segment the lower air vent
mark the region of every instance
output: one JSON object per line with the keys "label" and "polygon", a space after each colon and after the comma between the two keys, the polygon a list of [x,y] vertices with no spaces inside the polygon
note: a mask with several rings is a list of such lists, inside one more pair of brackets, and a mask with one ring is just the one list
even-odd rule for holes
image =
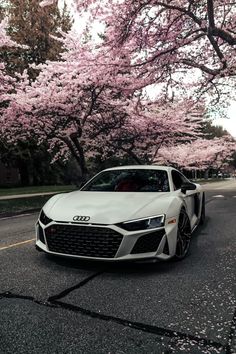
{"label": "lower air vent", "polygon": [[167,255],[171,254],[170,253],[169,248],[168,240],[166,237],[165,245],[163,249],[163,253]]}
{"label": "lower air vent", "polygon": [[154,252],[157,250],[160,243],[165,233],[165,230],[163,229],[161,230],[155,231],[146,235],[141,236],[136,242],[131,252],[131,254],[136,254],[143,253]]}
{"label": "lower air vent", "polygon": [[45,244],[45,242],[43,230],[41,226],[39,224],[38,226],[38,230],[39,240],[43,243]]}

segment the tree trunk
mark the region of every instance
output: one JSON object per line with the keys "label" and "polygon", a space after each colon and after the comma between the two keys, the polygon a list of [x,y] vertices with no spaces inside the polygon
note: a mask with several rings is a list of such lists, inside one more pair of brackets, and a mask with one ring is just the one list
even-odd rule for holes
{"label": "tree trunk", "polygon": [[207,170],[209,169],[205,170],[204,177],[206,179],[210,178],[209,177],[209,170]]}
{"label": "tree trunk", "polygon": [[124,150],[135,162],[136,164],[140,165],[144,164],[142,162],[136,155],[133,151],[129,150]]}
{"label": "tree trunk", "polygon": [[77,159],[77,161],[79,160],[79,165],[81,170],[82,176],[82,182],[86,181],[88,175],[88,171],[86,162],[85,158],[84,151],[79,141],[77,134],[71,134],[70,136],[71,140],[73,143],[77,151],[78,151],[79,159]]}
{"label": "tree trunk", "polygon": [[81,172],[81,181],[82,183],[85,182],[88,176],[88,171],[86,162],[83,149],[78,139],[77,134],[72,134],[71,133],[70,138],[61,138],[68,147],[72,155],[75,159],[78,164],[79,167]]}
{"label": "tree trunk", "polygon": [[28,169],[28,165],[26,161],[21,159],[18,159],[17,164],[17,166],[19,170],[20,178],[20,182],[21,186],[29,186],[30,184],[30,178]]}

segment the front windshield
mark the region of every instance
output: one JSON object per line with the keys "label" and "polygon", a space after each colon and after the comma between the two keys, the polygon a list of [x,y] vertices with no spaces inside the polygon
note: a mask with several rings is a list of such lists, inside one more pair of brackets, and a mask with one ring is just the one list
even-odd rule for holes
{"label": "front windshield", "polygon": [[106,171],[102,172],[81,189],[83,191],[123,192],[169,192],[169,184],[167,172],[163,170],[139,169],[122,169],[118,170],[114,170]]}

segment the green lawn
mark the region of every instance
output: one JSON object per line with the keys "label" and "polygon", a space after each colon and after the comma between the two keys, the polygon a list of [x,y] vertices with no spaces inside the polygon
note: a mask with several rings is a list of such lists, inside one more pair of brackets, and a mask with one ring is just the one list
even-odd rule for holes
{"label": "green lawn", "polygon": [[[44,196],[36,196],[21,198],[17,198],[6,200],[0,200],[0,216],[11,213],[19,213],[27,211],[41,209],[46,202],[53,195],[46,195]],[[18,195],[40,193],[49,192],[53,194],[57,194],[59,192],[68,192],[76,189],[76,187],[72,185],[62,185],[56,186],[43,186],[15,188],[0,188],[0,196],[5,196]]]}
{"label": "green lawn", "polygon": [[0,200],[0,216],[3,215],[10,213],[19,213],[36,209],[41,209],[42,207],[51,196],[38,196],[36,197],[24,198],[5,200]]}
{"label": "green lawn", "polygon": [[54,185],[52,186],[32,186],[28,187],[8,188],[0,188],[0,196],[16,195],[23,194],[32,194],[37,193],[52,192],[52,193],[56,192],[71,191],[76,189],[77,187],[73,185]]}

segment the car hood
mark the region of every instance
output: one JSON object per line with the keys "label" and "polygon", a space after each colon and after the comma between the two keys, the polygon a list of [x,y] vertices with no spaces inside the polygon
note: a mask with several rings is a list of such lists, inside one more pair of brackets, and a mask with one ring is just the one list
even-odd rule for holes
{"label": "car hood", "polygon": [[55,221],[64,221],[69,222],[73,221],[73,217],[77,215],[90,217],[89,223],[104,224],[113,224],[142,217],[146,217],[166,213],[171,200],[170,193],[161,193],[145,192],[141,193],[127,192],[94,192],[78,191],[54,196],[43,208],[48,217]]}

